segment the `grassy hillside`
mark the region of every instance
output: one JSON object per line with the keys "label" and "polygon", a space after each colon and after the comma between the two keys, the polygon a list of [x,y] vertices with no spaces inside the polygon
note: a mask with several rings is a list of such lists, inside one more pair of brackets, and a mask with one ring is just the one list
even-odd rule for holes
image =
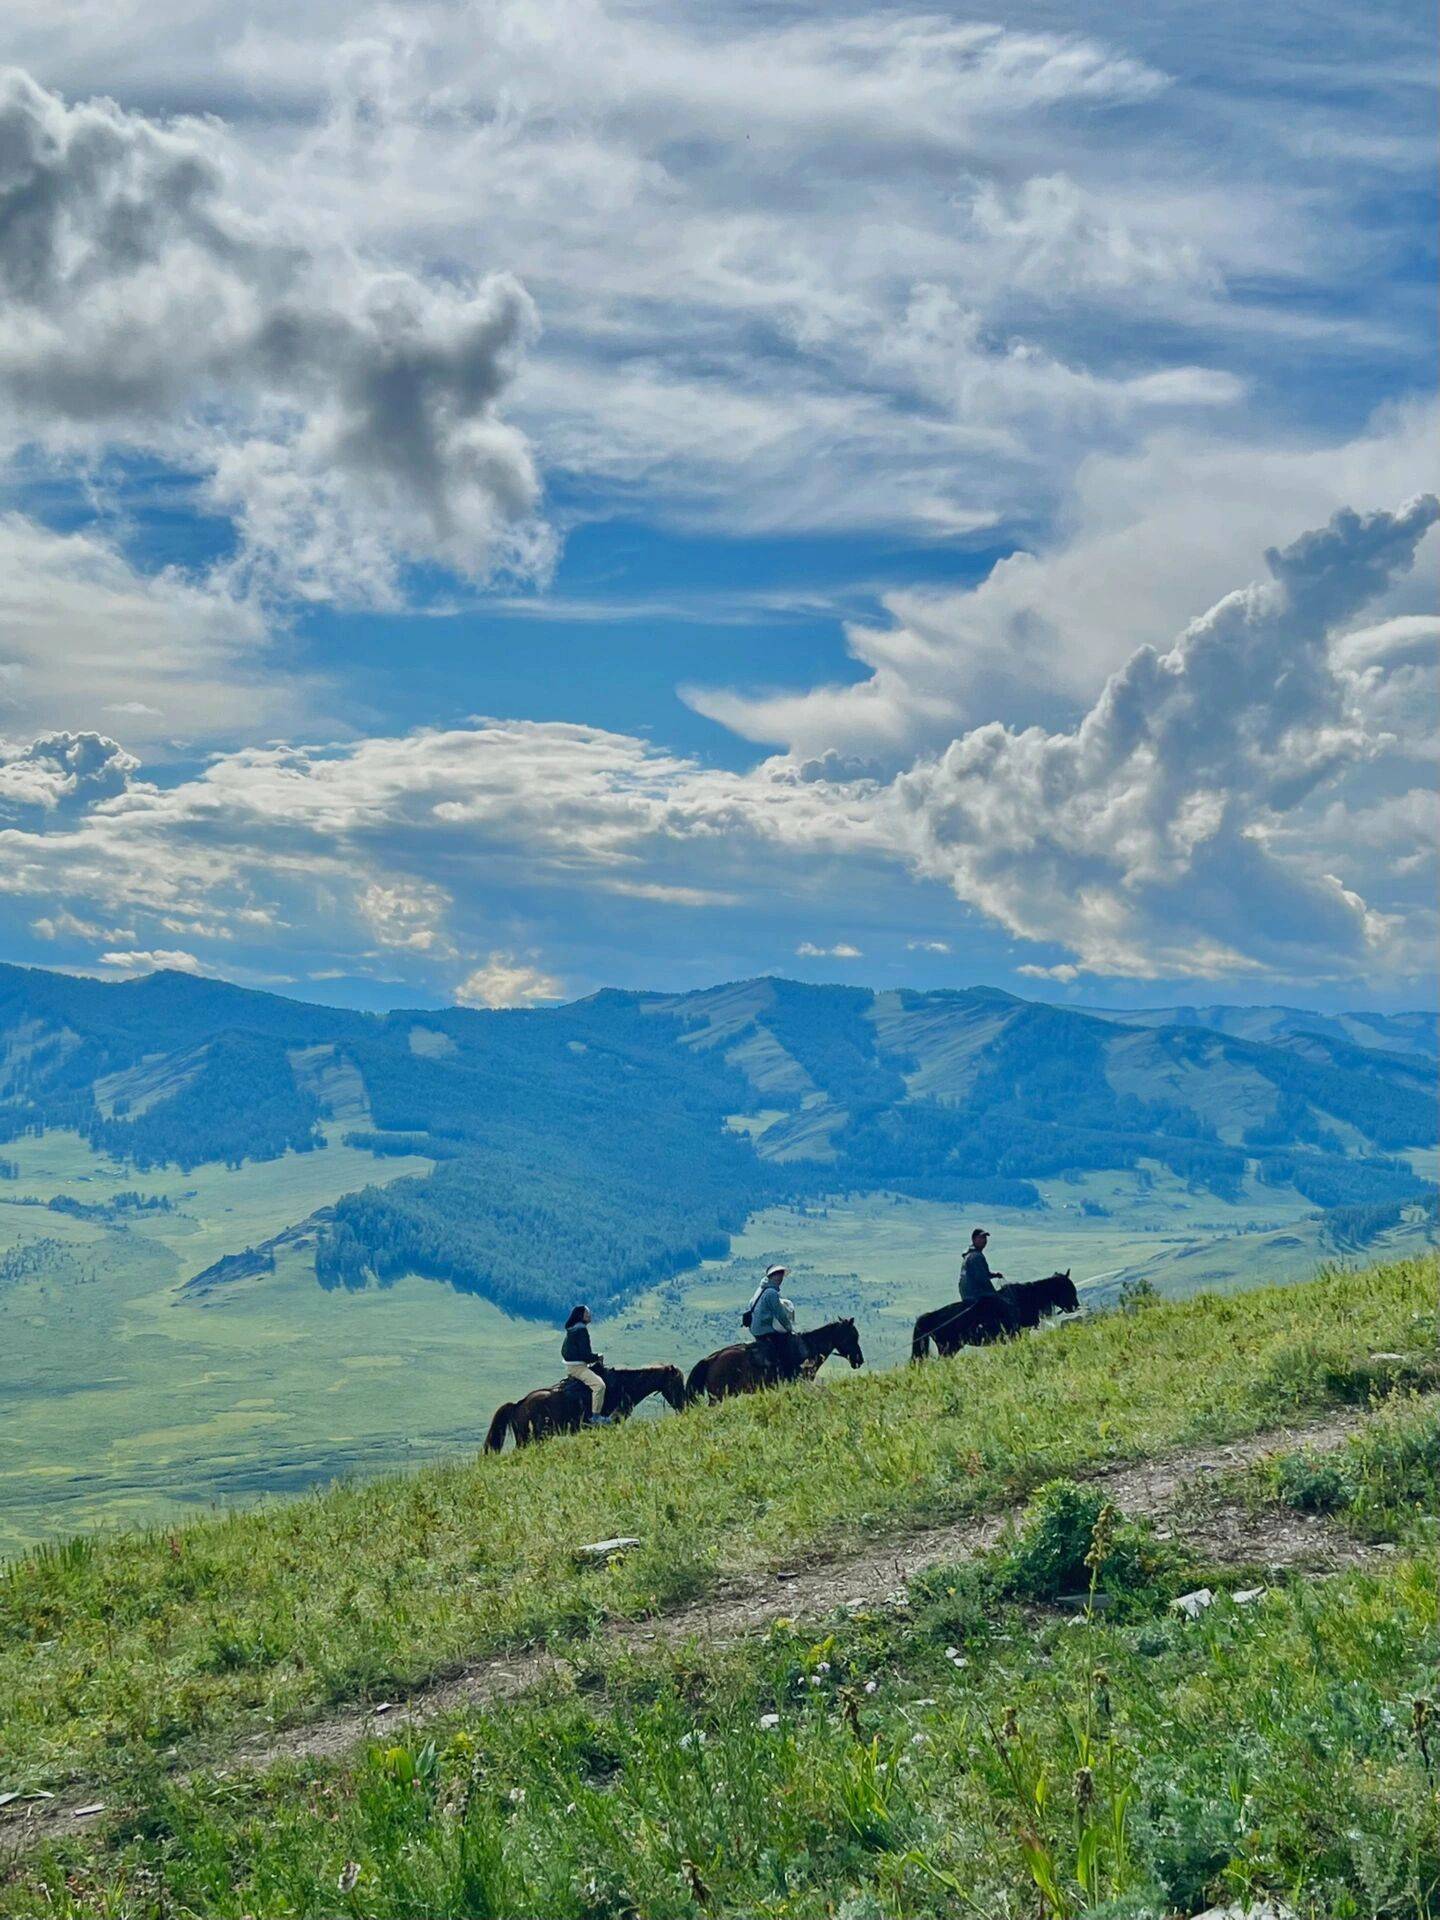
{"label": "grassy hillside", "polygon": [[[98,1159],[70,1134],[23,1139],[10,1148],[21,1177],[0,1184],[0,1262],[27,1269],[0,1283],[0,1388],[7,1448],[0,1466],[0,1556],[83,1529],[174,1522],[216,1503],[241,1504],[337,1477],[380,1474],[473,1447],[496,1403],[556,1374],[558,1338],[551,1325],[507,1315],[486,1300],[411,1277],[355,1294],[315,1285],[312,1239],[275,1245],[272,1266],[201,1289],[188,1278],[331,1202],[374,1163],[339,1139],[362,1122],[331,1088],[345,1115],[329,1125],[329,1149],[241,1168],[136,1173]],[[808,1324],[844,1312],[859,1317],[871,1365],[890,1365],[906,1357],[913,1315],[951,1295],[972,1212],[941,1202],[866,1195],[760,1209],[734,1239],[730,1253],[676,1275],[599,1317],[598,1348],[633,1365],[695,1357],[730,1339],[759,1272],[775,1258],[791,1265],[791,1290]],[[1104,1303],[1137,1275],[1174,1294],[1307,1279],[1334,1252],[1303,1199],[1250,1181],[1234,1202],[1194,1191],[1160,1167],[1039,1182],[1043,1208],[985,1210],[998,1265],[1024,1278],[1071,1266],[1088,1302]],[[171,1201],[169,1211],[106,1220],[89,1216],[99,1200],[128,1186]],[[1383,1258],[1418,1250],[1424,1231],[1412,1222],[1382,1238]],[[84,1218],[18,1202],[51,1195],[88,1210]],[[384,1172],[424,1171],[423,1159],[385,1158]]]}
{"label": "grassy hillside", "polygon": [[[765,1564],[817,1544],[985,1510],[1054,1476],[1191,1440],[1252,1432],[1302,1412],[1432,1376],[1434,1263],[1411,1262],[1294,1287],[1104,1315],[948,1364],[870,1374],[554,1443],[523,1454],[458,1462],[362,1487],[338,1487],[283,1507],[103,1542],[83,1541],[26,1555],[0,1575],[0,1740],[12,1788],[122,1772],[159,1753],[191,1749],[246,1724],[291,1720],[335,1700],[401,1687],[487,1648],[584,1634],[597,1617],[650,1610],[704,1588],[727,1568]],[[622,1564],[602,1570],[576,1564],[578,1544],[623,1533],[643,1543]]]}
{"label": "grassy hillside", "polygon": [[[495,1711],[459,1711],[331,1762],[280,1763],[254,1776],[214,1773],[142,1790],[139,1807],[106,1837],[43,1849],[18,1867],[0,1913],[144,1917],[349,1914],[381,1920],[463,1914],[470,1920],[728,1914],[878,1920],[969,1914],[1156,1920],[1218,1901],[1278,1899],[1309,1920],[1425,1920],[1440,1894],[1428,1700],[1437,1640],[1432,1526],[1416,1520],[1440,1454],[1435,1415],[1401,1409],[1358,1437],[1332,1466],[1339,1516],[1400,1549],[1382,1568],[1248,1594],[1243,1574],[1210,1572],[1221,1597],[1194,1621],[1166,1603],[1197,1571],[1145,1527],[1100,1521],[1099,1497],[1057,1482],[1039,1496],[1016,1541],[965,1567],[937,1567],[881,1607],[846,1608],[818,1631],[783,1622],[738,1650],[691,1642],[674,1651],[583,1650],[538,1691]],[[1059,1562],[1089,1552],[1110,1610],[1050,1609]],[[1308,1464],[1292,1454],[1271,1471],[1301,1487]]]}

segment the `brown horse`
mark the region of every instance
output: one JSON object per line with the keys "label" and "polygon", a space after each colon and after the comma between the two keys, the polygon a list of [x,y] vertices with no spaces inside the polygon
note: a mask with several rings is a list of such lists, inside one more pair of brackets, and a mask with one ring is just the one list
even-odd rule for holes
{"label": "brown horse", "polygon": [[1068,1270],[1034,1282],[1005,1284],[993,1296],[970,1302],[955,1303],[921,1314],[913,1325],[912,1359],[919,1360],[927,1357],[932,1339],[941,1357],[951,1357],[964,1346],[984,1345],[1036,1326],[1051,1313],[1078,1311],[1078,1295]]}
{"label": "brown horse", "polygon": [[[517,1446],[559,1433],[577,1433],[585,1423],[590,1407],[589,1392],[577,1381],[568,1379],[553,1386],[534,1390],[515,1403],[504,1403],[495,1412],[485,1442],[485,1450],[497,1452],[503,1448],[507,1434],[513,1434]],[[606,1384],[604,1411],[616,1420],[628,1417],[642,1401],[654,1393],[661,1393],[673,1410],[682,1411],[687,1401],[683,1374],[674,1364],[646,1368],[624,1369],[596,1367]]]}
{"label": "brown horse", "polygon": [[[773,1384],[773,1376],[756,1346],[749,1343],[739,1343],[721,1349],[700,1361],[690,1372],[686,1389],[691,1400],[707,1395],[712,1402],[734,1394],[754,1391]],[[807,1352],[801,1370],[803,1377],[812,1378],[827,1357],[836,1352],[848,1360],[853,1370],[865,1364],[853,1318],[842,1318],[798,1335]]]}

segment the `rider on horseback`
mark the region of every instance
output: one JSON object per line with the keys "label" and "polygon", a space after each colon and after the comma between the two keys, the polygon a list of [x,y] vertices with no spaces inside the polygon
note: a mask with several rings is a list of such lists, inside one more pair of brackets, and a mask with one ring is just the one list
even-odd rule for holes
{"label": "rider on horseback", "polygon": [[603,1411],[606,1389],[604,1380],[596,1370],[602,1359],[593,1352],[588,1329],[592,1317],[587,1305],[576,1305],[567,1319],[562,1348],[562,1357],[567,1375],[589,1390],[590,1404],[589,1424],[609,1425],[610,1421]]}
{"label": "rider on horseback", "polygon": [[787,1269],[779,1265],[770,1267],[748,1310],[748,1323],[753,1340],[772,1379],[792,1380],[798,1377],[806,1357],[804,1345],[796,1335],[792,1307],[780,1295],[780,1284],[786,1276]]}
{"label": "rider on horseback", "polygon": [[960,1298],[968,1304],[995,1297],[997,1290],[993,1282],[1004,1279],[1003,1274],[991,1272],[984,1250],[989,1237],[985,1229],[977,1228],[972,1231],[970,1247],[963,1259],[959,1283]]}

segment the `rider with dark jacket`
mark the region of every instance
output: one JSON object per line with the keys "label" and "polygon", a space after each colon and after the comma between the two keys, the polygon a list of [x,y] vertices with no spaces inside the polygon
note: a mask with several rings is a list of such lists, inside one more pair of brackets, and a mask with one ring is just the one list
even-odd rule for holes
{"label": "rider with dark jacket", "polygon": [[773,1266],[768,1271],[751,1304],[749,1325],[752,1336],[767,1368],[774,1379],[791,1380],[798,1377],[806,1356],[804,1346],[795,1332],[793,1312],[780,1295],[780,1285],[788,1271],[780,1266]]}
{"label": "rider with dark jacket", "polygon": [[989,1267],[985,1252],[989,1236],[985,1229],[975,1228],[971,1236],[971,1245],[963,1259],[959,1285],[960,1298],[967,1304],[996,1297],[995,1281],[1003,1279],[1003,1274],[995,1273]]}
{"label": "rider with dark jacket", "polygon": [[567,1375],[588,1389],[591,1404],[589,1418],[591,1424],[610,1424],[603,1412],[606,1389],[604,1379],[595,1369],[601,1364],[600,1357],[594,1353],[589,1334],[591,1315],[588,1307],[582,1304],[575,1307],[567,1319],[562,1346],[562,1355]]}

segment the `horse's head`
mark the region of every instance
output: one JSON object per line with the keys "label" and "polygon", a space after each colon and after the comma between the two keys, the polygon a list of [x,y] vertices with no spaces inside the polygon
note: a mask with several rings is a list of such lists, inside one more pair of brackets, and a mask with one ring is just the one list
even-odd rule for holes
{"label": "horse's head", "polygon": [[853,1370],[864,1366],[864,1358],[854,1319],[846,1317],[836,1323],[836,1336],[835,1351],[848,1361]]}
{"label": "horse's head", "polygon": [[1075,1312],[1079,1310],[1078,1293],[1068,1269],[1061,1273],[1052,1274],[1043,1284],[1046,1290],[1046,1302],[1054,1311]]}

